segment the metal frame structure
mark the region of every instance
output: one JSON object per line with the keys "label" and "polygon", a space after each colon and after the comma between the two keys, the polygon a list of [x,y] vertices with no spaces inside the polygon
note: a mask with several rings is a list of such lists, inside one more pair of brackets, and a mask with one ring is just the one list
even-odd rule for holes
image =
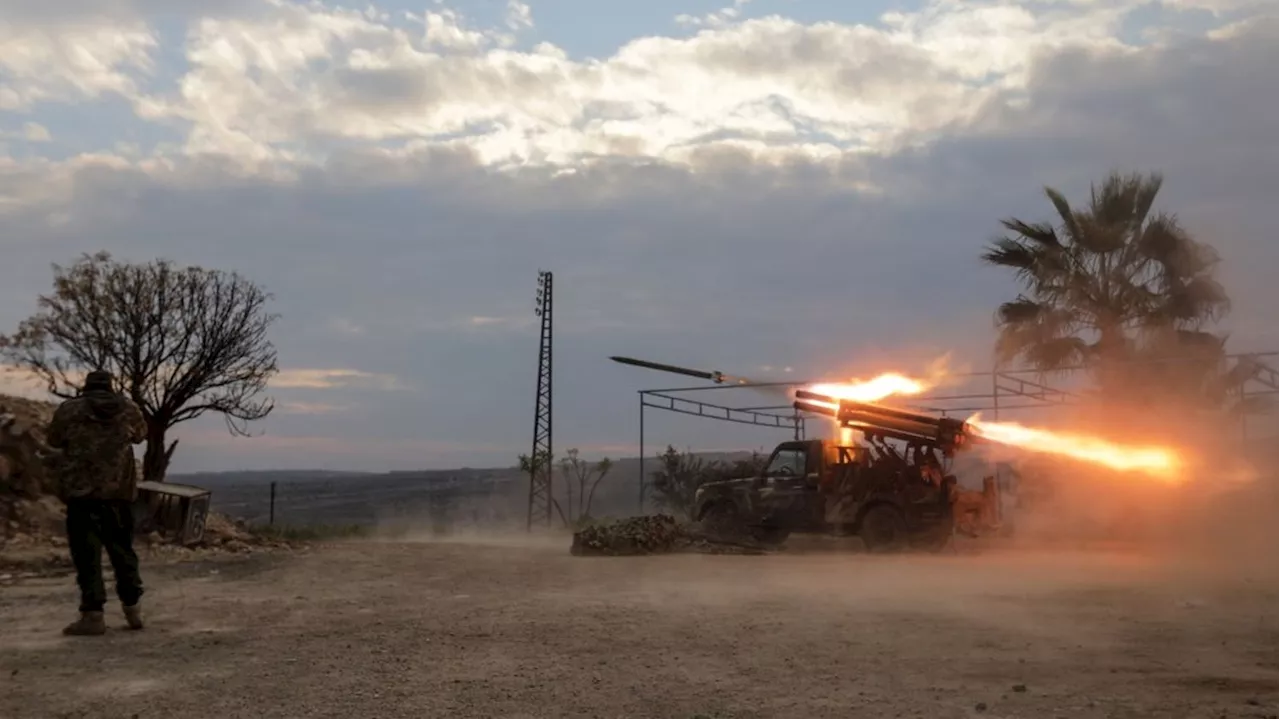
{"label": "metal frame structure", "polygon": [[527,530],[532,530],[535,521],[548,526],[552,517],[553,445],[552,364],[553,354],[553,276],[551,271],[539,271],[537,289],[535,297],[535,313],[541,320],[534,427],[533,431],[530,473],[529,498],[527,514]]}
{"label": "metal frame structure", "polygon": [[[798,440],[806,437],[808,414],[795,409],[792,404],[738,407],[688,398],[683,395],[699,392],[738,390],[782,389],[812,384],[828,380],[728,384],[639,390],[639,509],[643,514],[649,481],[646,472],[646,452],[645,417],[647,408],[773,429],[786,429]],[[910,409],[947,416],[953,413],[991,412],[991,419],[999,421],[1001,411],[1045,409],[1070,404],[1079,399],[1076,393],[1047,384],[1043,372],[1036,370],[995,370],[960,374],[960,387],[983,382],[984,390],[919,396],[898,404]],[[1280,375],[1277,369],[1277,351],[1237,353],[1226,357],[1229,362],[1249,358],[1257,364],[1258,370],[1241,386],[1241,399],[1272,396],[1276,398]],[[1246,417],[1242,422],[1242,441],[1248,437],[1248,423]],[[1071,367],[1058,374],[1073,375],[1084,367]]]}

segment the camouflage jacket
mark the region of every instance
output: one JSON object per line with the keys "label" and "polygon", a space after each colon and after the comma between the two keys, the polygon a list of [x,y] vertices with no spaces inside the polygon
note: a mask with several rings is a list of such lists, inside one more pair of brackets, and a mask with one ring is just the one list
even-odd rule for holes
{"label": "camouflage jacket", "polygon": [[134,500],[136,493],[137,474],[131,445],[139,443],[146,437],[146,423],[139,408],[123,395],[103,390],[92,390],[61,404],[54,413],[46,435],[46,443],[58,453],[48,470],[53,472],[62,499],[85,498]]}

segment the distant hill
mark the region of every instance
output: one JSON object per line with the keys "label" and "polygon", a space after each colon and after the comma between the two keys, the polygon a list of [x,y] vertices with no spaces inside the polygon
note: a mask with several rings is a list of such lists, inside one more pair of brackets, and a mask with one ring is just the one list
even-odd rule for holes
{"label": "distant hill", "polygon": [[[239,485],[278,482],[309,482],[314,481],[376,479],[383,480],[434,480],[455,479],[465,481],[469,479],[482,480],[520,474],[517,467],[505,467],[408,470],[388,472],[368,472],[313,469],[241,470],[219,472],[175,473],[168,475],[168,481],[212,488],[232,484]],[[610,478],[634,479],[638,474],[640,461],[638,457],[627,457],[614,460]],[[728,462],[751,457],[750,451],[730,452],[694,452],[706,461],[723,461]],[[650,474],[658,469],[657,455],[645,459],[645,471]]]}
{"label": "distant hill", "polygon": [[314,469],[286,469],[282,470],[243,470],[220,472],[170,473],[166,479],[172,482],[204,486],[229,483],[248,484],[275,481],[283,482],[320,480],[340,478],[357,478],[365,476],[373,476],[374,473],[338,471]]}

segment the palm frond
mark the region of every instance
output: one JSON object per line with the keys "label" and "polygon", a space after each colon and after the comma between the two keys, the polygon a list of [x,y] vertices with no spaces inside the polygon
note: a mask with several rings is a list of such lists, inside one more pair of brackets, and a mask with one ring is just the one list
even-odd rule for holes
{"label": "palm frond", "polygon": [[1162,181],[1157,174],[1146,177],[1136,173],[1124,174],[1112,172],[1103,182],[1100,188],[1096,185],[1092,188],[1090,209],[1094,222],[1091,232],[1082,233],[1080,240],[1093,252],[1107,254],[1123,249],[1140,226],[1158,192]]}
{"label": "palm frond", "polygon": [[997,312],[997,320],[1001,325],[1016,324],[1027,324],[1037,322],[1050,310],[1040,303],[1025,297],[1020,297],[1013,301],[1002,303]]}
{"label": "palm frond", "polygon": [[1128,237],[1127,229],[1124,225],[1111,223],[1095,217],[1091,217],[1083,222],[1078,222],[1080,231],[1075,243],[1089,253],[1099,256],[1107,255],[1124,247]]}
{"label": "palm frond", "polygon": [[1023,355],[1027,362],[1037,369],[1044,371],[1053,371],[1081,364],[1086,361],[1089,351],[1089,344],[1079,337],[1068,336],[1050,339],[1031,345],[1024,351]]}
{"label": "palm frond", "polygon": [[1205,276],[1191,278],[1185,282],[1175,281],[1168,282],[1158,304],[1152,308],[1148,322],[1174,324],[1201,321],[1207,319],[1216,319],[1229,310],[1230,306],[1225,290],[1217,281]]}
{"label": "palm frond", "polygon": [[1149,209],[1162,184],[1162,177],[1154,173],[1146,177],[1138,173],[1125,173],[1113,172],[1106,177],[1100,189],[1095,186],[1092,191],[1091,212],[1103,224],[1117,226],[1134,226],[1134,220],[1144,216]]}
{"label": "palm frond", "polygon": [[1194,319],[1201,320],[1218,320],[1230,311],[1231,303],[1225,289],[1218,281],[1207,275],[1200,275],[1191,279],[1183,285],[1182,290],[1185,294],[1189,303],[1197,313]]}
{"label": "palm frond", "polygon": [[1136,188],[1131,220],[1133,229],[1140,228],[1147,218],[1163,183],[1163,177],[1158,173],[1152,173]]}
{"label": "palm frond", "polygon": [[1138,250],[1142,258],[1166,265],[1174,263],[1185,241],[1185,233],[1172,216],[1161,213],[1150,220],[1145,226],[1137,239]]}
{"label": "palm frond", "polygon": [[1075,214],[1066,198],[1056,189],[1049,187],[1045,187],[1044,192],[1054,206],[1065,229],[1068,237],[1072,242],[1077,242],[1080,235],[1080,228]]}
{"label": "palm frond", "polygon": [[982,257],[984,261],[990,264],[1011,268],[1022,273],[1032,273],[1037,269],[1040,251],[1011,238],[999,238],[994,240]]}
{"label": "palm frond", "polygon": [[1028,223],[1015,218],[1001,220],[1001,224],[1009,230],[1028,240],[1046,248],[1061,249],[1062,245],[1052,225],[1048,223]]}

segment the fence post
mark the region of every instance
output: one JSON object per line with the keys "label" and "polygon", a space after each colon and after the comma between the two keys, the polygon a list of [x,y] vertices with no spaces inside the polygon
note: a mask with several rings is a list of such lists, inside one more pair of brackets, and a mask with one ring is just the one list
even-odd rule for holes
{"label": "fence post", "polygon": [[277,482],[273,480],[270,484],[270,493],[269,516],[269,525],[274,526],[274,521],[276,498]]}

